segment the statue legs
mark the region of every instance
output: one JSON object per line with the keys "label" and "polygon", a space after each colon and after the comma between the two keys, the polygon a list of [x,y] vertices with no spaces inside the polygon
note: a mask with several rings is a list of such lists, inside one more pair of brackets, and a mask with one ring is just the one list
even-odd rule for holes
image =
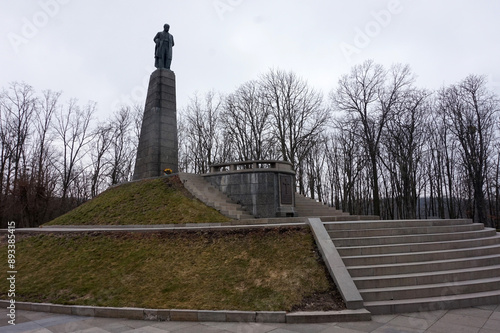
{"label": "statue legs", "polygon": [[155,67],[159,69],[170,69],[172,58],[160,57],[162,58],[157,57],[156,59],[155,57]]}

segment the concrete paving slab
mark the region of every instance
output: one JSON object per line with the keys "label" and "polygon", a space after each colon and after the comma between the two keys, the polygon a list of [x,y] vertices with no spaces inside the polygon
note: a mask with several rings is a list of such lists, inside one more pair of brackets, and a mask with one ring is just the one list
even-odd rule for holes
{"label": "concrete paving slab", "polygon": [[223,333],[221,332],[227,333],[225,332],[230,333],[229,331],[222,330],[202,324],[199,323],[199,324],[185,328],[176,332],[183,333],[202,333],[200,332],[207,333]]}
{"label": "concrete paving slab", "polygon": [[83,321],[72,321],[74,322],[70,322],[53,326],[46,327],[52,332],[55,333],[61,333],[90,330],[91,329],[96,328]]}
{"label": "concrete paving slab", "polygon": [[489,318],[490,319],[492,319],[500,321],[500,311],[498,311],[498,308],[497,310],[493,312]]}
{"label": "concrete paving slab", "polygon": [[[292,332],[297,333],[318,333],[323,331],[329,327],[329,325],[323,324],[287,324],[285,327],[285,325],[281,327],[281,329],[285,329]],[[272,331],[273,333],[276,331]]]}
{"label": "concrete paving slab", "polygon": [[492,314],[492,310],[483,309],[479,308],[467,308],[465,309],[455,309],[451,310],[446,314],[455,314],[460,315],[477,317],[484,318],[489,318]]}
{"label": "concrete paving slab", "polygon": [[277,324],[253,323],[240,323],[229,322],[225,323],[204,323],[204,325],[231,332],[236,333],[246,333],[244,332],[253,333],[261,333],[274,332],[273,330],[277,329],[281,325]]}
{"label": "concrete paving slab", "polygon": [[453,323],[441,322],[437,322],[427,330],[424,332],[429,333],[478,333],[480,330],[480,328],[470,327],[452,324]]}
{"label": "concrete paving slab", "polygon": [[374,331],[371,332],[374,333],[403,333],[401,332],[408,333],[423,333],[426,331],[422,330],[404,327],[388,324],[385,325],[379,328]]}
{"label": "concrete paving slab", "polygon": [[500,331],[500,321],[498,320],[489,319],[483,326],[482,329],[484,329],[495,330]]}
{"label": "concrete paving slab", "polygon": [[407,313],[401,314],[402,316],[409,317],[427,319],[427,320],[436,319],[436,320],[444,316],[447,312],[447,310],[434,310],[436,311],[419,312]]}
{"label": "concrete paving slab", "polygon": [[155,327],[156,328],[161,329],[167,332],[172,332],[181,331],[189,327],[198,325],[198,323],[194,322],[161,322],[157,323],[151,324],[151,327]]}
{"label": "concrete paving slab", "polygon": [[289,329],[282,328],[278,328],[278,329],[272,331],[272,333],[297,333],[297,332],[289,330]]}
{"label": "concrete paving slab", "polygon": [[482,329],[478,332],[481,333],[498,333],[498,330],[497,330]]}
{"label": "concrete paving slab", "polygon": [[462,314],[448,313],[438,320],[438,323],[448,323],[465,327],[473,327],[479,329],[483,327],[487,320],[487,318],[478,317]]}
{"label": "concrete paving slab", "polygon": [[165,331],[161,329],[150,326],[146,326],[146,327],[139,328],[128,331],[126,332],[129,333],[165,333]]}
{"label": "concrete paving slab", "polygon": [[398,316],[392,320],[388,323],[386,324],[406,328],[410,328],[419,331],[424,331],[428,329],[430,327],[438,320],[437,318],[433,319],[427,319],[411,317],[402,316]]}
{"label": "concrete paving slab", "polygon": [[129,332],[132,328],[128,326],[121,322],[116,322],[116,319],[111,319],[114,321],[111,323],[101,324],[97,324],[93,327],[97,327],[111,333],[118,333]]}
{"label": "concrete paving slab", "polygon": [[335,326],[346,328],[360,332],[371,332],[385,325],[383,324],[378,322],[372,321],[366,321],[362,322],[353,322],[339,323]]}
{"label": "concrete paving slab", "polygon": [[[323,331],[319,332],[322,333],[359,333],[359,331],[341,327],[335,326],[331,326],[329,327]],[[275,331],[271,332],[274,333],[274,332]]]}
{"label": "concrete paving slab", "polygon": [[130,328],[134,329],[152,325],[152,322],[141,320],[137,320],[121,319],[117,319],[120,320],[120,323]]}
{"label": "concrete paving slab", "polygon": [[384,324],[389,322],[398,316],[399,315],[393,314],[389,315],[380,315],[372,316],[372,321],[378,322]]}

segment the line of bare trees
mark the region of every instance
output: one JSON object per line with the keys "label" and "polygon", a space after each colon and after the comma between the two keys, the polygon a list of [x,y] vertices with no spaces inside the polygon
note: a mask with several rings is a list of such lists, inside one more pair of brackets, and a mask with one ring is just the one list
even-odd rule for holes
{"label": "line of bare trees", "polygon": [[[353,214],[374,214],[386,219],[439,217],[444,218],[468,217],[491,226],[500,226],[500,103],[497,96],[487,89],[485,77],[470,75],[459,82],[432,92],[415,86],[415,78],[409,66],[397,65],[386,68],[372,61],[366,61],[342,76],[326,98],[306,81],[292,72],[273,69],[254,80],[246,82],[229,94],[209,92],[201,96],[196,93],[178,115],[179,151],[179,169],[186,172],[207,173],[211,164],[232,161],[274,159],[292,162],[297,176],[297,191],[310,197]],[[22,226],[37,226],[95,196],[111,185],[131,180],[142,117],[142,107],[126,106],[116,111],[105,121],[95,120],[96,108],[94,103],[80,104],[75,100],[62,102],[60,93],[49,91],[38,93],[26,83],[14,83],[0,92],[0,223],[15,220]]]}
{"label": "line of bare trees", "polygon": [[310,197],[353,214],[375,214],[387,219],[440,217],[445,218],[469,217],[492,226],[498,226],[500,214],[500,101],[488,88],[483,76],[471,75],[459,82],[433,92],[415,86],[415,76],[408,65],[396,65],[386,68],[372,61],[366,61],[341,77],[326,99],[307,82],[292,72],[271,70],[258,79],[244,83],[233,92],[224,96],[211,91],[202,97],[195,95],[181,114],[179,125],[180,153],[180,169],[187,172],[206,173],[210,164],[238,160],[278,159],[292,162],[297,175],[297,191]]}
{"label": "line of bare trees", "polygon": [[3,228],[8,221],[15,220],[20,227],[30,227],[37,226],[77,206],[86,200],[95,196],[110,185],[128,180],[132,175],[138,138],[138,130],[142,115],[140,108],[124,107],[114,113],[110,119],[99,123],[95,118],[96,104],[91,102],[81,106],[75,98],[65,102],[61,101],[61,93],[50,91],[37,92],[26,83],[12,83],[9,87],[0,91],[0,222]]}

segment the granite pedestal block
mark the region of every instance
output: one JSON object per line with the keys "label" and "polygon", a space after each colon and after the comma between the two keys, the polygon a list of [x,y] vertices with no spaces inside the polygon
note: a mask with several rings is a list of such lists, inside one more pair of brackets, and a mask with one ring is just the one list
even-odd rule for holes
{"label": "granite pedestal block", "polygon": [[176,174],[178,171],[178,146],[176,112],[176,103],[175,74],[171,71],[167,69],[158,69],[151,74],[138,147],[133,180],[162,176],[164,169],[169,168]]}

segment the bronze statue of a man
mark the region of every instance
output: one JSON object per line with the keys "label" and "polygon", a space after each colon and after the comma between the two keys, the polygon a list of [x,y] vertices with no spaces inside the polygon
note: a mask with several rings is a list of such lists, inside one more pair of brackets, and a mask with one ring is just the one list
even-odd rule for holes
{"label": "bronze statue of a man", "polygon": [[155,67],[159,69],[170,69],[172,58],[172,49],[174,45],[174,39],[172,35],[168,32],[170,27],[167,23],[164,26],[164,31],[158,32],[154,38],[155,45]]}

